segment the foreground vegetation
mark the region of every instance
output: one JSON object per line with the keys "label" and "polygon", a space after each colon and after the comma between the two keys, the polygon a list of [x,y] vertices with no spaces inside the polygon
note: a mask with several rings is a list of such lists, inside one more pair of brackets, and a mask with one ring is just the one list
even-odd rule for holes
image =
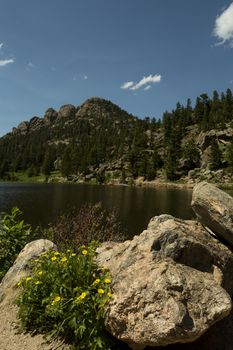
{"label": "foreground vegetation", "polygon": [[29,241],[34,239],[32,238],[36,236],[35,232],[34,235],[30,225],[24,223],[24,220],[21,219],[21,211],[17,208],[13,208],[9,214],[2,214],[2,217],[0,221],[0,282],[5,274],[12,265],[16,258],[18,254]]}
{"label": "foreground vegetation", "polygon": [[110,349],[111,344],[111,340],[105,329],[104,322],[104,305],[108,303],[112,296],[110,289],[111,278],[108,272],[98,268],[95,259],[97,246],[96,242],[92,242],[89,246],[81,246],[76,252],[69,249],[61,252],[55,251],[50,251],[32,262],[33,266],[31,275],[18,282],[18,286],[22,289],[17,301],[19,308],[19,315],[23,329],[54,335],[61,337],[78,349]]}
{"label": "foreground vegetation", "polygon": [[[105,306],[112,299],[111,286],[111,275],[108,271],[97,266],[96,259],[96,250],[99,245],[99,241],[110,239],[123,239],[123,235],[119,235],[119,227],[114,214],[103,211],[100,205],[85,205],[71,220],[74,210],[70,213],[59,218],[55,224],[43,232],[44,236],[48,238],[52,237],[59,247],[58,251],[50,250],[31,262],[31,274],[18,282],[19,294],[17,300],[19,308],[19,316],[22,329],[34,333],[40,333],[61,338],[75,349],[88,349],[92,350],[105,349],[118,349],[118,343],[105,329],[104,320]],[[18,208],[13,208],[10,214],[3,214],[0,223],[0,273],[1,279],[14,261],[21,249],[38,235],[38,230],[34,232],[30,225],[26,225],[20,218],[21,213]]]}

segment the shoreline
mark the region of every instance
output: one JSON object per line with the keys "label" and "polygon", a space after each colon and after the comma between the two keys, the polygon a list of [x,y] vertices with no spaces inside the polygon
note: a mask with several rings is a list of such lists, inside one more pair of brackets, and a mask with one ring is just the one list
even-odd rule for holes
{"label": "shoreline", "polygon": [[[23,180],[16,181],[4,180],[0,180],[0,183],[25,184],[66,184],[89,185],[102,186],[100,185],[109,186],[118,186],[137,187],[160,188],[183,189],[192,190],[193,188],[199,181],[190,183],[191,182],[186,182],[182,183],[176,182],[155,180],[151,181],[144,181],[139,178],[135,180],[133,184],[127,184],[116,182],[112,182],[101,184],[90,182],[77,182],[79,181],[74,182],[65,180],[63,182],[61,177],[56,181],[21,181]],[[233,190],[233,182],[229,183],[230,182],[211,182],[207,180],[205,181],[211,183],[221,189],[229,190]]]}

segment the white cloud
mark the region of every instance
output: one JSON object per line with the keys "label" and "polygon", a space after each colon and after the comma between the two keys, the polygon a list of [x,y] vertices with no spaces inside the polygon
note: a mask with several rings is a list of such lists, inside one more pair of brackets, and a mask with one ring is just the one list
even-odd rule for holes
{"label": "white cloud", "polygon": [[36,67],[36,65],[30,61],[29,61],[26,67],[26,70],[29,72]]}
{"label": "white cloud", "polygon": [[161,75],[157,75],[157,74],[153,76],[151,73],[150,75],[146,77],[144,76],[138,83],[134,83],[133,81],[126,82],[120,87],[123,89],[137,90],[145,86],[144,90],[148,90],[151,88],[151,84],[158,83],[161,81]]}
{"label": "white cloud", "polygon": [[7,65],[11,63],[14,63],[14,59],[3,59],[5,60],[0,60],[0,67],[2,67]]}
{"label": "white cloud", "polygon": [[0,43],[0,50],[1,50],[4,44],[2,43]]}
{"label": "white cloud", "polygon": [[136,90],[140,88],[145,85],[152,83],[159,83],[161,80],[161,75],[153,75],[155,76],[150,75],[146,77],[145,76],[136,84],[129,89],[134,90]]}
{"label": "white cloud", "polygon": [[134,82],[132,81],[127,82],[123,83],[123,86],[122,84],[121,89],[127,89],[133,86],[134,84]]}
{"label": "white cloud", "polygon": [[88,76],[86,75],[84,75],[83,79],[86,80],[88,79]]}
{"label": "white cloud", "polygon": [[214,36],[216,36],[219,41],[216,45],[221,45],[225,43],[226,43],[230,44],[228,45],[233,48],[233,1],[221,14],[217,16],[215,23],[214,32]]}
{"label": "white cloud", "polygon": [[28,67],[31,68],[35,68],[35,64],[30,61],[28,63]]}

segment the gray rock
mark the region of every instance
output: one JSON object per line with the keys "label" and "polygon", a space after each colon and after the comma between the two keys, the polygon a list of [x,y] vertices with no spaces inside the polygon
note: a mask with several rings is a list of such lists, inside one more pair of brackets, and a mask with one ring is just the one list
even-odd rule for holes
{"label": "gray rock", "polygon": [[178,343],[186,343],[195,341],[215,323],[228,315],[231,310],[231,299],[227,291],[232,294],[233,288],[232,280],[233,266],[233,255],[229,249],[223,245],[215,238],[210,236],[198,222],[178,220],[168,215],[153,218],[147,229],[140,236],[135,236],[133,240],[122,243],[105,243],[99,249],[98,263],[102,266],[109,268],[113,278],[113,299],[108,306],[106,320],[108,328],[113,335],[125,342],[133,349],[143,349],[147,346],[155,347]]}
{"label": "gray rock", "polygon": [[229,127],[225,129],[220,131],[214,130],[214,129],[207,132],[203,132],[203,131],[198,135],[197,139],[197,143],[198,147],[200,147],[202,151],[209,147],[214,139],[221,141],[231,141],[231,140],[233,136],[233,129]]}
{"label": "gray rock", "polygon": [[44,116],[44,120],[45,124],[49,125],[53,123],[56,119],[58,115],[57,111],[56,111],[52,108],[48,108],[45,113]]}
{"label": "gray rock", "polygon": [[75,106],[74,106],[71,104],[66,104],[68,105],[64,105],[59,109],[58,116],[60,118],[70,118],[75,116],[76,110]]}
{"label": "gray rock", "polygon": [[29,124],[27,121],[24,121],[20,123],[17,127],[17,131],[21,133],[22,134],[26,134],[28,132],[28,128]]}
{"label": "gray rock", "polygon": [[51,249],[56,249],[56,247],[50,240],[41,239],[28,243],[20,253],[17,258],[14,264],[8,271],[2,280],[0,284],[0,302],[9,302],[14,299],[17,292],[17,288],[16,286],[18,281],[23,277],[27,276],[30,272],[30,268],[29,264],[32,259],[35,259],[43,253]]}
{"label": "gray rock", "polygon": [[29,130],[31,131],[35,131],[41,128],[44,122],[43,119],[36,116],[34,116],[34,117],[30,119],[29,124]]}
{"label": "gray rock", "polygon": [[233,246],[233,198],[229,195],[216,187],[206,182],[201,182],[195,186],[193,190],[192,201],[191,205],[199,220],[202,224],[208,227],[218,236]]}

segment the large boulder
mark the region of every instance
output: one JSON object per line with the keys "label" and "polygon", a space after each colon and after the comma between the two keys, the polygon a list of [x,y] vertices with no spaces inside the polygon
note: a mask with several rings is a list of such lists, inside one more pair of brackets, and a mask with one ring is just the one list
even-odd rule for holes
{"label": "large boulder", "polygon": [[232,246],[233,246],[233,197],[214,186],[206,182],[201,182],[195,186],[193,190],[192,201],[191,205],[198,218],[201,223],[209,228],[218,236]]}
{"label": "large boulder", "polygon": [[109,269],[112,275],[113,301],[108,305],[106,320],[110,332],[115,336],[128,344],[133,349],[143,349],[147,346],[155,347],[178,343],[187,343],[195,341],[214,324],[228,315],[231,310],[231,299],[227,291],[231,294],[233,290],[232,278],[233,268],[233,255],[231,251],[208,233],[200,224],[194,221],[185,221],[174,218],[168,215],[162,215],[151,219],[147,229],[141,235],[135,236],[133,240],[122,243],[104,243],[99,249],[98,263]]}
{"label": "large boulder", "polygon": [[17,292],[17,288],[16,286],[18,281],[23,277],[27,276],[30,272],[30,260],[35,259],[43,253],[51,249],[56,249],[56,247],[51,241],[44,239],[39,239],[28,243],[20,253],[12,267],[10,268],[2,280],[0,284],[0,303],[2,302],[7,303],[13,301]]}

